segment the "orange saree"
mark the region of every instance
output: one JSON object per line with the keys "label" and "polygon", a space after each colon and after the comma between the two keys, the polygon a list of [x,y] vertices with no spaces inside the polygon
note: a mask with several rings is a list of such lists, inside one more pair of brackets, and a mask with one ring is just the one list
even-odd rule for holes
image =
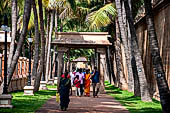
{"label": "orange saree", "polygon": [[86,96],[90,96],[90,74],[85,74],[85,84],[84,91],[86,95]]}

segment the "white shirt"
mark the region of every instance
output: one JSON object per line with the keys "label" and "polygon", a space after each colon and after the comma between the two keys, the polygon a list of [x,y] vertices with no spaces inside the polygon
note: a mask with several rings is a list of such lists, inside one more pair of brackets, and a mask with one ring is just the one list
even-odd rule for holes
{"label": "white shirt", "polygon": [[72,71],[71,73],[70,71],[71,83],[73,86],[73,83],[75,76]]}
{"label": "white shirt", "polygon": [[77,72],[76,75],[79,75],[80,84],[83,84],[84,74],[82,73]]}

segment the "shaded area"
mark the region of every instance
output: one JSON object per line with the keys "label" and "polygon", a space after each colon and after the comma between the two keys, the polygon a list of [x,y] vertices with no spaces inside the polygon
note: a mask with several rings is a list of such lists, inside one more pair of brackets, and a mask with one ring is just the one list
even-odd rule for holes
{"label": "shaded area", "polygon": [[132,113],[162,113],[161,105],[160,102],[154,99],[153,98],[153,102],[142,102],[140,98],[141,97],[135,97],[133,94],[133,93],[126,91],[122,91],[121,89],[117,88],[112,85],[111,85],[107,82],[105,82],[106,88],[105,88],[107,93],[112,96],[117,100],[124,106]]}

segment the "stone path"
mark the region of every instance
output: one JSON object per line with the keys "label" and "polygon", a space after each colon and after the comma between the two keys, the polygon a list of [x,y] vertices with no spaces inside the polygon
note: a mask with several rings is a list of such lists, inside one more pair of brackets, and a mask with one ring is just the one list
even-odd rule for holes
{"label": "stone path", "polygon": [[56,98],[54,97],[53,97],[46,102],[40,109],[35,112],[38,113],[129,113],[127,109],[124,107],[112,97],[108,95],[104,94],[99,94],[99,98],[87,97],[82,97],[70,96],[70,102],[69,107],[67,111],[60,111],[59,106],[60,105],[56,102]]}

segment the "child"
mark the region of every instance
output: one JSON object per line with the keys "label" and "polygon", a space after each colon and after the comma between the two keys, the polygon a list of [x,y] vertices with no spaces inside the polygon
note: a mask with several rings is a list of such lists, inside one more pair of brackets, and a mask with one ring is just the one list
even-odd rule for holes
{"label": "child", "polygon": [[76,87],[76,96],[80,96],[80,84],[79,75],[76,75],[74,82],[74,83]]}

